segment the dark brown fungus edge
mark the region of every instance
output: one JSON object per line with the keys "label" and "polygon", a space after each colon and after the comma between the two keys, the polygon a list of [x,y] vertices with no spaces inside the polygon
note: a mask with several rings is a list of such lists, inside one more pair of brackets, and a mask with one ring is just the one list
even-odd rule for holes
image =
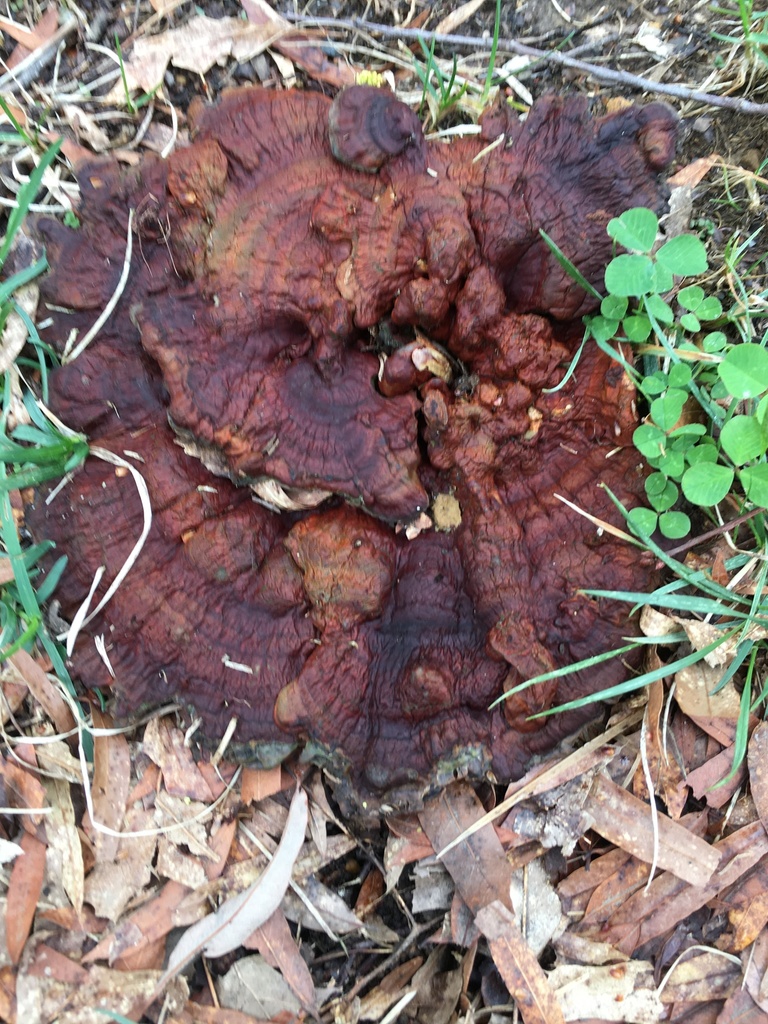
{"label": "dark brown fungus edge", "polygon": [[[565,507],[560,496],[619,526],[620,519],[599,483],[604,482],[629,506],[643,498],[645,469],[630,440],[637,421],[632,388],[620,369],[595,348],[586,349],[575,381],[554,392],[582,332],[577,317],[591,301],[563,272],[539,238],[543,227],[596,284],[610,252],[606,221],[633,205],[662,209],[664,190],[656,172],[671,159],[675,116],[660,104],[593,119],[581,97],[544,97],[522,122],[504,105],[482,118],[482,136],[448,145],[424,142],[415,115],[387,92],[354,86],[331,102],[319,94],[238,90],[190,114],[196,135],[188,148],[126,168],[109,161],[82,169],[81,230],[41,223],[52,269],[42,289],[54,320],[47,336],[59,347],[74,327],[83,336],[113,292],[123,259],[129,208],[136,210],[134,258],[125,294],[86,353],[52,375],[52,405],[60,417],[103,447],[136,461],[149,490],[154,520],[143,551],[110,604],[80,633],[72,669],[89,686],[114,686],[123,713],[176,696],[202,719],[199,735],[215,745],[235,717],[230,753],[272,765],[301,743],[306,757],[326,764],[348,806],[407,805],[456,775],[519,777],[529,760],[596,715],[595,708],[530,722],[529,714],[618,683],[628,671],[618,660],[532,688],[490,712],[489,705],[514,683],[620,645],[636,627],[623,606],[584,597],[584,588],[641,590],[654,581],[653,563]],[[73,617],[100,565],[108,567],[97,601],[142,530],[142,508],[131,478],[91,459],[49,505],[40,498],[27,517],[36,536],[52,538],[71,563],[57,594],[64,616]],[[114,681],[93,644],[103,633]]]}

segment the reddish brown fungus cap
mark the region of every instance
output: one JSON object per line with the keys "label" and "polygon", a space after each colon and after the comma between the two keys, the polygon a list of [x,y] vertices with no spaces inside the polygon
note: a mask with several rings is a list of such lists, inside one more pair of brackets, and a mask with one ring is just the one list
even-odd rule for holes
{"label": "reddish brown fungus cap", "polygon": [[[100,446],[132,460],[146,480],[154,517],[145,546],[118,592],[77,640],[72,668],[87,686],[114,686],[124,713],[174,696],[194,709],[211,744],[237,719],[230,751],[272,765],[297,745],[330,768],[353,803],[406,802],[459,773],[514,778],[529,760],[596,713],[592,709],[530,721],[530,714],[621,682],[627,665],[610,660],[590,672],[561,675],[489,710],[505,689],[619,645],[636,628],[623,605],[587,597],[584,589],[641,590],[652,583],[653,567],[645,557],[572,511],[563,498],[609,523],[622,524],[601,483],[630,506],[644,495],[644,468],[630,440],[636,421],[633,390],[620,369],[595,348],[586,348],[575,379],[554,393],[582,333],[577,317],[591,302],[551,256],[538,234],[544,229],[596,285],[611,251],[604,225],[635,204],[661,209],[664,190],[655,173],[671,159],[675,118],[660,104],[594,119],[581,99],[544,98],[522,124],[507,106],[492,110],[482,121],[482,137],[449,145],[424,143],[414,114],[385,92],[355,86],[331,102],[319,94],[234,90],[214,108],[191,111],[194,141],[164,161],[148,156],[132,170],[109,161],[82,170],[81,229],[42,223],[52,270],[43,287],[55,321],[48,335],[56,343],[89,328],[115,289],[124,258],[129,209],[133,209],[134,257],[123,298],[87,352],[52,376],[54,411]],[[73,617],[101,564],[108,569],[98,599],[142,531],[142,505],[131,476],[91,458],[69,484],[28,513],[34,532],[53,539],[70,564],[57,595],[64,615]],[[93,644],[103,634],[114,680]]]}
{"label": "reddish brown fungus cap", "polygon": [[415,113],[386,90],[360,86],[351,86],[341,91],[332,103],[328,119],[328,132],[332,151],[336,159],[354,169],[369,172],[378,171],[387,161],[401,153],[409,146],[422,150],[424,141],[419,120]]}

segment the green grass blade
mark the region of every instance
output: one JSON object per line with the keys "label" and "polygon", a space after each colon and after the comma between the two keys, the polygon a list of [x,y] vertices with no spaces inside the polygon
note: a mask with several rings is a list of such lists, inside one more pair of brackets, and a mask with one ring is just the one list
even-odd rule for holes
{"label": "green grass blade", "polygon": [[[0,532],[14,571],[16,585],[21,605],[28,619],[43,618],[24,559],[14,519],[8,490],[2,489],[0,493]],[[75,695],[74,687],[58,646],[49,634],[44,622],[42,620],[38,632],[38,637],[50,659],[55,673],[66,686],[71,694]],[[6,475],[5,465],[0,462],[0,485],[4,482]]]}
{"label": "green grass blade", "polygon": [[495,66],[500,31],[501,9],[501,0],[496,0],[496,6],[493,36],[485,82],[480,104],[481,108],[485,106],[488,100],[491,88]]}
{"label": "green grass blade", "polygon": [[59,139],[46,150],[37,166],[30,175],[29,180],[19,192],[16,205],[9,214],[5,239],[0,249],[0,267],[4,264],[17,233],[27,214],[29,207],[34,200],[40,187],[44,173],[56,158],[62,145],[63,139]]}
{"label": "green grass blade", "polygon": [[530,716],[532,720],[562,712],[581,708],[589,704],[617,698],[642,688],[660,679],[673,675],[678,671],[697,663],[719,647],[723,642],[735,635],[735,629],[728,634],[712,642],[704,647],[657,669],[648,672],[617,685]]}
{"label": "green grass blade", "polygon": [[547,681],[569,675],[582,670],[590,668],[636,649],[637,644],[634,640],[625,646],[587,658],[573,664],[559,668],[529,679],[508,690],[494,701],[490,706],[490,710],[495,707],[508,697],[518,693],[538,683]]}
{"label": "green grass blade", "polygon": [[8,301],[17,289],[27,284],[47,269],[49,264],[44,256],[35,263],[19,271],[5,281],[0,284],[0,304],[4,304]]}
{"label": "green grass blade", "polygon": [[42,584],[37,588],[36,593],[37,600],[41,604],[49,600],[58,585],[68,562],[67,556],[61,555],[48,572]]}
{"label": "green grass blade", "polygon": [[583,290],[599,301],[604,297],[596,290],[554,241],[543,229],[539,229],[539,233],[559,264]]}

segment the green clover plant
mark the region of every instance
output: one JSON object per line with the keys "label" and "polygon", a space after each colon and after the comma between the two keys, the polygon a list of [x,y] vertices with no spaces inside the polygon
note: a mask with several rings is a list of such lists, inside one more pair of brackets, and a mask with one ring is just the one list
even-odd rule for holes
{"label": "green clover plant", "polygon": [[[705,247],[697,236],[688,233],[670,239],[654,252],[659,220],[648,208],[634,208],[611,220],[606,231],[625,251],[612,258],[605,271],[605,291],[598,314],[585,318],[587,336],[624,365],[649,407],[645,421],[634,431],[633,442],[653,470],[646,480],[647,506],[633,509],[628,514],[629,525],[638,536],[648,537],[657,529],[668,539],[684,538],[691,530],[689,514],[677,507],[683,498],[692,505],[712,509],[736,487],[751,504],[768,507],[768,349],[754,342],[731,344],[721,328],[729,320],[718,297],[708,296],[699,284],[685,284],[686,279],[705,273],[708,268]],[[621,346],[629,342],[643,358],[643,373],[639,372]],[[558,249],[555,256],[567,265],[568,261]]]}

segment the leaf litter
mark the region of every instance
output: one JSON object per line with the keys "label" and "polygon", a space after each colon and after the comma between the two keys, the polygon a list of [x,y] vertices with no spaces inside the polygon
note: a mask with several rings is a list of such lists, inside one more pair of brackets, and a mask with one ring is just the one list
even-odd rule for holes
{"label": "leaf litter", "polygon": [[[72,706],[61,694],[48,662],[21,649],[3,667],[0,847],[6,892],[0,904],[0,1015],[4,1020],[99,1021],[98,1006],[134,1019],[220,1024],[291,1020],[467,1022],[500,998],[507,1009],[485,1014],[499,1022],[513,1012],[528,1022],[589,1019],[640,1021],[758,1021],[768,1012],[768,732],[754,717],[748,723],[747,762],[731,777],[740,707],[738,677],[715,689],[738,650],[735,640],[617,709],[604,734],[539,766],[504,792],[457,782],[429,801],[418,814],[389,817],[377,835],[336,820],[320,775],[294,764],[267,771],[196,762],[184,733],[168,717],[153,716],[140,734],[119,729],[99,707],[88,708],[88,809]],[[278,81],[299,73],[336,87],[354,81],[354,71],[311,25],[298,29],[262,0],[243,0],[246,18],[205,11],[183,17],[158,0],[159,30],[150,36],[143,25],[125,47],[127,88],[152,92],[145,135],[133,126],[133,143],[117,127],[127,97],[112,58],[99,72],[108,78],[99,101],[88,104],[41,69],[35,89],[57,109],[73,157],[114,150],[130,163],[138,150],[182,144],[185,132],[163,83],[198,75],[205,90],[220,88],[226,69],[251,63]],[[58,29],[58,10],[50,4],[38,25],[0,22],[0,30],[17,43],[16,62],[43,51]],[[709,622],[656,612],[645,633],[654,638],[683,631],[694,651],[710,645],[717,629]],[[714,154],[693,159],[670,180],[673,186],[695,190],[732,159]],[[444,11],[438,30],[451,33],[483,16],[484,6],[472,0]],[[667,22],[632,27],[639,44],[667,60]],[[46,173],[47,202],[69,210],[76,187],[57,172]],[[2,358],[18,354],[17,323],[9,319],[3,332]],[[376,43],[377,54],[404,76],[402,58]],[[663,645],[650,655],[660,669],[668,655]],[[36,300],[33,290],[19,302],[30,315]],[[711,569],[728,585],[723,557]],[[171,977],[188,961],[192,975]],[[360,41],[360,65],[370,57]]]}

